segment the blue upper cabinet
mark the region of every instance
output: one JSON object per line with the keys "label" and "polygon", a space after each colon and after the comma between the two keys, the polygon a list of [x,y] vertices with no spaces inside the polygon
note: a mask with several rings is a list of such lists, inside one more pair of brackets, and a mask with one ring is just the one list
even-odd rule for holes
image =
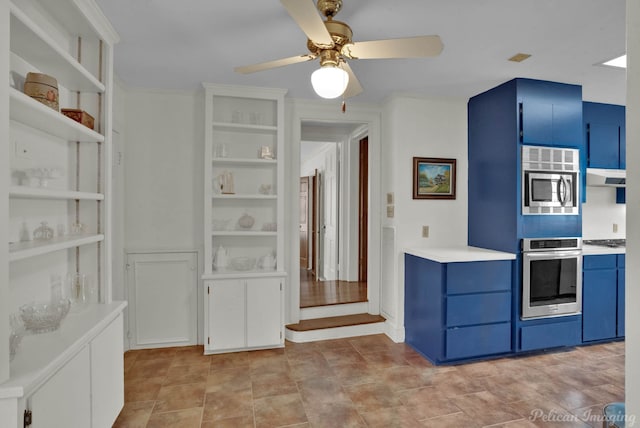
{"label": "blue upper cabinet", "polygon": [[625,110],[625,106],[588,102],[583,102],[583,125],[584,145],[586,160],[586,167],[593,168],[624,169],[626,165],[626,147]]}
{"label": "blue upper cabinet", "polygon": [[517,88],[519,107],[520,142],[527,144],[563,147],[580,147],[582,139],[582,91],[581,86],[526,79],[517,79]]}
{"label": "blue upper cabinet", "polygon": [[469,245],[515,253],[519,252],[520,238],[528,237],[581,236],[581,215],[556,215],[552,216],[532,215],[522,216],[521,145],[536,145],[560,147],[580,148],[583,140],[582,127],[582,86],[520,78],[512,80],[471,98],[468,103],[468,203],[469,220],[468,241]]}

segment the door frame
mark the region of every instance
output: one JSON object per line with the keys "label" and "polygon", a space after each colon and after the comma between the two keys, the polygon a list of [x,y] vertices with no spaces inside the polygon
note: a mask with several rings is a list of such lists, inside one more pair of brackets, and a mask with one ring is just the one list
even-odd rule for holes
{"label": "door frame", "polygon": [[[309,268],[310,246],[310,239],[311,221],[309,213],[310,213],[310,202],[311,176],[300,177],[300,194],[302,194],[302,188],[304,184],[306,187],[306,197],[304,218],[301,213],[300,219],[304,219],[306,227],[304,243],[305,248],[306,257],[304,261],[306,264],[305,268]],[[300,232],[300,249],[302,250],[303,246],[302,237],[302,232]],[[303,264],[303,259],[300,255],[300,261],[301,265]],[[300,199],[302,203],[302,198],[300,198]],[[300,224],[302,228],[302,223],[300,223]]]}
{"label": "door frame", "polygon": [[[301,127],[303,122],[319,121],[331,123],[346,123],[361,124],[365,127],[369,142],[369,188],[378,190],[370,191],[369,206],[368,255],[367,275],[369,280],[367,289],[368,305],[368,312],[372,314],[380,314],[381,238],[382,223],[381,210],[374,208],[381,207],[381,117],[379,112],[363,106],[349,106],[348,114],[343,114],[339,108],[333,103],[303,100],[293,100],[287,105],[291,119],[290,140],[288,144],[290,156],[288,160],[288,188],[286,204],[288,208],[284,214],[292,217],[284,222],[289,225],[289,242],[290,254],[288,259],[289,267],[285,315],[288,323],[297,323],[300,319],[299,235],[298,226],[299,210],[298,195],[299,191]],[[353,139],[361,139],[364,135],[355,134]]]}
{"label": "door frame", "polygon": [[359,204],[358,215],[359,224],[358,239],[358,282],[367,282],[368,248],[368,227],[369,205],[369,178],[368,155],[368,136],[359,140],[358,200]]}

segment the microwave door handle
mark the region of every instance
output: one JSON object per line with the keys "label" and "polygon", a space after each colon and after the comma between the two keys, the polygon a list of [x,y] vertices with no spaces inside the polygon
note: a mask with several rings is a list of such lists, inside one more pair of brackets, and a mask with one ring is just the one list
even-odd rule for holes
{"label": "microwave door handle", "polygon": [[570,181],[563,177],[562,178],[562,191],[563,189],[562,196],[562,205],[566,205],[566,204],[569,200],[569,194],[571,185]]}
{"label": "microwave door handle", "polygon": [[566,184],[565,180],[563,176],[560,176],[560,178],[558,181],[558,190],[557,188],[558,197],[559,201],[562,206],[564,206],[566,202]]}

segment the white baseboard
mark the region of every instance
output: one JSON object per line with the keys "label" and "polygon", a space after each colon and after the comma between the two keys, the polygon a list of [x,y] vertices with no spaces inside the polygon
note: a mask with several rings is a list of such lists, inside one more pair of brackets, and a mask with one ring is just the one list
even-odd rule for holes
{"label": "white baseboard", "polygon": [[404,327],[397,327],[387,320],[385,323],[386,330],[385,333],[388,337],[396,343],[403,343],[405,340],[405,331]]}

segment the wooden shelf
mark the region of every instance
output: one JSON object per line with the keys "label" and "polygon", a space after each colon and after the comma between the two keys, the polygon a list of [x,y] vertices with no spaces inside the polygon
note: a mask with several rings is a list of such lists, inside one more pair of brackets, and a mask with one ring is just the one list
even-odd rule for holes
{"label": "wooden shelf", "polygon": [[253,166],[258,165],[262,165],[277,166],[277,159],[260,159],[238,158],[223,158],[215,157],[211,160],[215,166],[216,164],[223,165],[249,165]]}
{"label": "wooden shelf", "polygon": [[104,136],[50,108],[19,91],[14,88],[9,88],[10,96],[10,118],[15,121],[44,132],[69,141],[90,142],[104,142]]}
{"label": "wooden shelf", "polygon": [[9,190],[9,194],[10,198],[19,199],[50,199],[73,200],[104,200],[104,195],[99,193],[80,192],[74,191],[56,189],[19,186],[12,186]]}
{"label": "wooden shelf", "polygon": [[31,64],[39,70],[55,78],[61,86],[73,91],[101,93],[105,91],[105,86],[66,51],[59,46],[56,41],[19,9],[14,4],[10,4],[11,17],[10,24],[11,35],[10,40],[10,50]]}
{"label": "wooden shelf", "polygon": [[247,194],[213,194],[212,197],[214,199],[220,199],[239,200],[243,199],[250,200],[276,200],[278,195]]}
{"label": "wooden shelf", "polygon": [[9,244],[9,261],[11,262],[38,256],[53,252],[95,243],[100,242],[104,240],[104,235],[100,234],[96,235],[74,235],[61,237],[57,237],[47,241],[32,241]]}
{"label": "wooden shelf", "polygon": [[229,269],[225,269],[224,271],[215,271],[211,273],[207,273],[202,275],[202,280],[228,279],[249,278],[281,277],[285,277],[287,275],[285,271],[271,270],[263,270],[259,269],[248,271],[237,271]]}
{"label": "wooden shelf", "polygon": [[215,122],[212,124],[214,130],[218,130],[234,132],[240,132],[262,134],[274,134],[278,131],[276,126],[262,125],[249,124],[239,123],[219,122]]}
{"label": "wooden shelf", "polygon": [[224,230],[216,231],[212,231],[212,236],[218,236],[249,237],[260,237],[277,236],[277,231],[269,231],[251,230],[247,231],[239,230]]}

